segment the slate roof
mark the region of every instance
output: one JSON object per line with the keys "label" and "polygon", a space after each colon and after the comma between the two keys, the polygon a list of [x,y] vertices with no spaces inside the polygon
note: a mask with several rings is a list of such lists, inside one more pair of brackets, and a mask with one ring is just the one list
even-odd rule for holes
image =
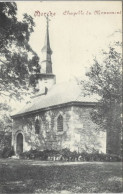
{"label": "slate roof", "polygon": [[40,111],[45,109],[45,110],[49,108],[52,109],[55,105],[55,107],[61,105],[61,106],[72,102],[74,103],[78,102],[79,104],[84,103],[84,104],[91,103],[89,104],[96,103],[98,99],[98,97],[93,95],[94,96],[84,96],[82,93],[80,86],[75,82],[70,81],[65,83],[56,84],[50,89],[46,95],[44,95],[38,96],[33,99],[32,98],[32,102],[28,104],[23,108],[15,114],[11,116],[14,117],[12,118],[22,115],[28,114],[32,112],[34,112],[40,110]]}

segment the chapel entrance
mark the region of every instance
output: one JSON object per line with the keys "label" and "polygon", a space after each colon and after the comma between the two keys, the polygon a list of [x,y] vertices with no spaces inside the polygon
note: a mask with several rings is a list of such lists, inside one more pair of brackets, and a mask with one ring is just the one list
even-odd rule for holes
{"label": "chapel entrance", "polygon": [[23,136],[20,132],[17,136],[16,143],[16,152],[19,156],[23,151]]}

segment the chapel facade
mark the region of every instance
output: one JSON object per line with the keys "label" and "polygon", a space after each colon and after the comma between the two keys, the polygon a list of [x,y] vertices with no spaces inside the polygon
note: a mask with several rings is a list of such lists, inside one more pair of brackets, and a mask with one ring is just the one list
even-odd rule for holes
{"label": "chapel facade", "polygon": [[91,110],[96,106],[97,100],[93,96],[89,97],[85,97],[82,93],[80,87],[75,82],[71,81],[67,83],[56,84],[56,77],[53,73],[51,56],[52,52],[50,45],[49,32],[49,25],[47,19],[47,25],[45,43],[42,49],[42,53],[41,72],[38,76],[38,82],[37,86],[40,91],[32,98],[32,102],[26,106],[21,110],[12,116],[13,121],[12,140],[12,145],[14,148],[16,154],[19,154],[23,152],[28,151],[31,149],[37,149],[41,150],[50,149],[59,150],[64,148],[68,148],[72,151],[80,152],[85,151],[100,150],[103,152],[108,152],[113,150],[110,144],[106,149],[106,142],[109,142],[109,138],[106,139],[105,133],[100,134],[97,130],[97,125],[92,122],[90,115]]}

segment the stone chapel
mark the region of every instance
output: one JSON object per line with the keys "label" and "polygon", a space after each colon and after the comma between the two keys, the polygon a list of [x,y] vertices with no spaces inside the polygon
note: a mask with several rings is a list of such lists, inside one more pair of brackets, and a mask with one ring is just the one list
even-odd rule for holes
{"label": "stone chapel", "polygon": [[76,150],[77,152],[86,151],[90,151],[94,149],[99,150],[103,152],[108,152],[112,150],[111,144],[107,143],[108,147],[106,147],[106,142],[109,142],[110,138],[106,140],[105,134],[100,133],[96,131],[97,124],[93,123],[90,117],[90,112],[95,106],[98,100],[93,96],[83,96],[80,88],[75,81],[71,81],[64,83],[56,84],[56,77],[53,73],[52,62],[51,58],[52,52],[50,45],[48,20],[47,19],[46,37],[44,46],[42,49],[42,54],[41,71],[38,77],[38,83],[37,87],[42,89],[32,98],[32,102],[28,104],[18,112],[12,116],[13,121],[12,140],[12,146],[14,147],[15,153],[19,154],[23,152],[27,151],[31,149],[37,149],[41,150],[50,149],[59,150],[64,148],[68,148],[72,151]]}

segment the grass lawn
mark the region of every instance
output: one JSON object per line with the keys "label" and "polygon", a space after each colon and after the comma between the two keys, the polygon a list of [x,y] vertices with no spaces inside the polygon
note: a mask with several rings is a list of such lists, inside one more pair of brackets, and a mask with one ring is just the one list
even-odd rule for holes
{"label": "grass lawn", "polygon": [[122,183],[122,176],[121,169],[122,171],[122,166],[120,162],[104,162],[106,163],[100,162],[69,162],[70,163],[64,162],[65,163],[59,162],[50,162],[23,160],[4,159],[0,159],[0,194],[5,193],[43,193],[41,194],[47,193],[51,194],[52,193],[69,194],[74,193],[72,194],[79,193],[99,193],[103,192],[108,193],[113,193],[123,192]]}

